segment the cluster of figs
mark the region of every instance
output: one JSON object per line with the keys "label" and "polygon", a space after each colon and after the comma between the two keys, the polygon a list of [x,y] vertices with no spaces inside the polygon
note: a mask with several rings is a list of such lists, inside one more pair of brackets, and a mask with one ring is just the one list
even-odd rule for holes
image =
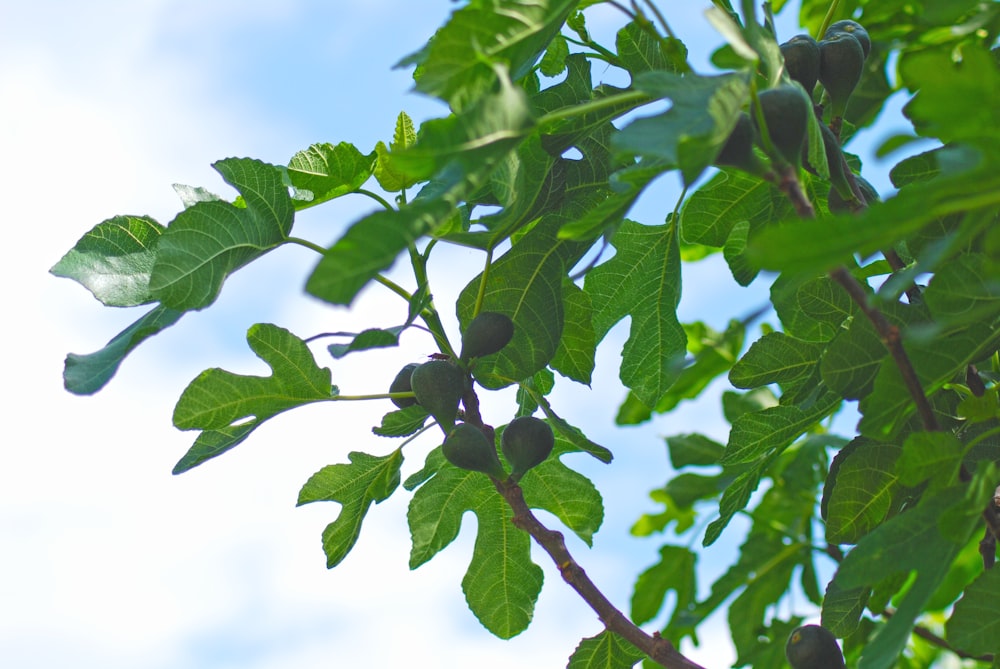
{"label": "cluster of figs", "polygon": [[[840,132],[848,101],[861,79],[865,62],[871,50],[871,40],[864,27],[852,19],[832,23],[819,42],[805,34],[795,36],[780,46],[788,76],[805,90],[805,96],[795,84],[783,83],[761,92],[758,96],[761,114],[774,153],[770,157],[781,166],[796,168],[802,165],[807,146],[809,115],[818,113],[821,117],[827,108],[830,112],[829,125],[820,124],[830,176],[831,188],[829,200],[830,210],[836,213],[855,210],[879,197],[873,188],[860,177],[855,177],[859,191],[852,189],[840,145]],[[770,177],[774,171],[754,152],[754,144],[761,144],[761,132],[756,115],[742,111],[734,128],[715,161],[719,165],[735,167],[764,178]],[[825,93],[824,106],[814,106],[812,102],[817,83],[821,85]]]}
{"label": "cluster of figs", "polygon": [[[450,463],[462,469],[484,473],[497,480],[505,480],[507,475],[498,455],[496,446],[481,427],[465,422],[458,422],[459,406],[465,393],[471,389],[472,380],[469,371],[475,360],[501,351],[514,337],[514,325],[509,316],[498,312],[484,311],[471,320],[462,335],[462,348],[458,361],[438,357],[421,364],[411,362],[400,370],[390,385],[389,392],[393,394],[413,393],[390,399],[400,409],[417,404],[424,407],[447,435],[441,450]],[[554,433],[546,422],[532,416],[521,416],[512,420],[501,433],[501,447],[504,457],[511,467],[510,480],[517,483],[527,471],[547,460],[554,447]]]}

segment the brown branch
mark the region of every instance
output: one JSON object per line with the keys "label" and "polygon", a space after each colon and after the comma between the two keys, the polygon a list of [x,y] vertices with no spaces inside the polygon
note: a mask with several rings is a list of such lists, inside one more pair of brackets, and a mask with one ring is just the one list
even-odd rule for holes
{"label": "brown branch", "polygon": [[[961,650],[954,647],[946,640],[925,627],[918,625],[914,625],[913,629],[913,633],[926,641],[930,644],[951,652],[963,659],[971,659],[986,662],[992,662],[994,658],[992,654],[980,655],[974,655]],[[881,615],[885,618],[891,618],[895,612],[890,609],[885,609]]]}
{"label": "brown branch", "polygon": [[926,431],[940,431],[940,426],[910,360],[903,347],[899,329],[888,321],[884,314],[870,303],[861,283],[842,266],[830,271],[831,278],[841,285],[870,321],[895,362],[905,385],[915,404]]}
{"label": "brown branch", "polygon": [[519,485],[508,481],[494,481],[497,490],[504,497],[514,514],[512,521],[516,527],[526,532],[546,551],[558,568],[563,578],[591,607],[608,630],[627,640],[659,664],[670,669],[704,669],[679,652],[672,643],[658,634],[650,635],[638,627],[608,600],[568,551],[562,533],[550,530],[539,521],[528,506]]}

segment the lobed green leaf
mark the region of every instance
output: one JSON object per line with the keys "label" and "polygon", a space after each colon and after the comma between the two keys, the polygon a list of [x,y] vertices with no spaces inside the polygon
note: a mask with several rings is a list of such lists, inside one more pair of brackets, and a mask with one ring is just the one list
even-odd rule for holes
{"label": "lobed green leaf", "polygon": [[328,525],[323,533],[323,547],[327,557],[327,568],[333,568],[341,562],[357,542],[365,515],[373,502],[378,503],[388,498],[398,486],[400,481],[400,469],[403,459],[402,452],[398,449],[385,456],[375,456],[359,452],[348,453],[350,464],[329,465],[314,474],[303,486],[299,494],[297,505],[321,501],[331,501],[340,503],[342,507],[337,519]]}

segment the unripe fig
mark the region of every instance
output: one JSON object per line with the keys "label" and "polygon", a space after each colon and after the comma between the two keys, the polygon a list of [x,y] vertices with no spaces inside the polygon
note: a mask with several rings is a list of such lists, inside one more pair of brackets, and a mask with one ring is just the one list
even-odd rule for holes
{"label": "unripe fig", "polygon": [[442,446],[442,451],[446,459],[452,464],[462,469],[481,472],[499,479],[504,478],[505,474],[497,454],[495,445],[491,443],[481,430],[467,423],[461,423],[450,431]]}
{"label": "unripe fig", "polygon": [[779,46],[784,58],[786,70],[792,80],[799,82],[811,98],[820,72],[820,51],[818,42],[806,33],[795,36]]}
{"label": "unripe fig", "polygon": [[[861,206],[857,203],[853,203],[841,196],[832,185],[828,197],[828,207],[831,212],[837,214],[858,210]],[[865,199],[867,206],[881,200],[877,192],[869,182],[859,175],[855,175],[855,179],[860,190]]]}
{"label": "unripe fig", "polygon": [[514,333],[514,323],[506,314],[485,311],[478,314],[467,326],[462,336],[462,347],[461,360],[468,360],[473,358],[486,356],[499,351],[511,341]]}
{"label": "unripe fig", "polygon": [[827,39],[837,32],[845,32],[851,34],[857,39],[863,50],[864,57],[867,59],[871,49],[871,42],[870,37],[866,29],[857,22],[852,20],[842,20],[831,24],[822,38]]}
{"label": "unripe fig", "polygon": [[854,195],[847,177],[846,170],[847,168],[838,138],[834,134],[832,130],[824,124],[820,124],[821,135],[823,139],[825,155],[828,163],[829,177],[832,187],[849,207],[858,208],[862,205]]}
{"label": "unripe fig", "polygon": [[447,434],[454,426],[460,400],[464,393],[466,380],[465,373],[455,365],[446,360],[432,360],[418,366],[412,373],[410,382],[417,401],[432,415]]}
{"label": "unripe fig", "polygon": [[806,139],[809,115],[813,113],[807,100],[797,87],[788,84],[760,92],[759,98],[764,120],[773,146],[784,161],[796,167],[800,165],[802,149]]}
{"label": "unripe fig", "polygon": [[755,131],[749,116],[746,112],[740,112],[736,124],[713,163],[720,166],[731,166],[756,175],[762,176],[769,171],[767,166],[758,156],[753,149],[755,141]]}
{"label": "unripe fig", "polygon": [[551,454],[554,444],[554,437],[551,427],[543,420],[529,416],[522,416],[511,421],[504,430],[501,437],[501,447],[505,457],[512,468],[511,477],[514,481],[519,480],[527,471],[543,462]]}
{"label": "unripe fig", "polygon": [[806,625],[793,630],[786,644],[786,656],[793,669],[844,669],[845,665],[843,654],[833,634],[824,627],[817,625]]}
{"label": "unripe fig", "polygon": [[[390,393],[412,391],[411,378],[413,371],[420,365],[417,363],[409,363],[402,368],[397,374],[390,385],[389,390]],[[406,397],[402,398],[391,398],[391,401],[399,408],[405,408],[418,403],[415,397]]]}
{"label": "unripe fig", "polygon": [[843,117],[851,95],[861,78],[865,57],[860,42],[851,33],[837,32],[819,43],[821,56],[819,81],[824,87],[830,99],[833,118]]}

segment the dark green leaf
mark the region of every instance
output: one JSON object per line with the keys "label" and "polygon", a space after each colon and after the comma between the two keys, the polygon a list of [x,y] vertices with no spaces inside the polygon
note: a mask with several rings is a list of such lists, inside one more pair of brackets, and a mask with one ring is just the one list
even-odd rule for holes
{"label": "dark green leaf", "polygon": [[713,161],[734,127],[739,113],[748,96],[746,77],[741,74],[727,74],[710,77],[683,76],[660,70],[639,74],[634,80],[636,88],[654,97],[669,99],[672,103],[669,110],[658,115],[636,119],[613,137],[613,149],[630,154],[663,160],[680,168],[685,184],[691,184]]}
{"label": "dark green leaf", "polygon": [[239,191],[245,206],[238,206],[222,201],[201,201],[181,212],[159,238],[149,283],[152,296],[167,307],[179,310],[201,309],[211,304],[217,297],[224,281],[229,274],[283,243],[291,231],[294,214],[292,202],[278,168],[256,160],[234,158],[216,162],[213,166],[225,179]]}
{"label": "dark green leaf", "polygon": [[473,511],[477,518],[477,535],[471,563],[462,581],[462,586],[470,609],[488,630],[500,638],[511,638],[525,629],[530,622],[534,606],[542,585],[542,570],[532,562],[530,555],[530,537],[511,523],[512,511],[485,476],[480,473],[462,470],[443,462],[436,473],[418,488],[412,498],[407,515],[413,542],[409,566],[414,569],[425,563],[457,537],[465,511]]}
{"label": "dark green leaf", "polygon": [[832,544],[856,543],[885,520],[893,497],[899,486],[896,463],[903,451],[898,445],[873,441],[860,437],[852,443],[848,456],[838,461],[838,467],[828,494],[824,499],[827,541]]}
{"label": "dark green leaf", "polygon": [[161,306],[157,306],[109,341],[107,345],[99,351],[84,355],[71,353],[67,355],[63,374],[65,388],[74,394],[85,395],[96,393],[113,377],[125,357],[143,341],[177,322],[184,313]]}
{"label": "dark green leaf", "polygon": [[[963,374],[966,366],[994,350],[1000,342],[1000,334],[981,324],[975,324],[965,329],[929,340],[908,344],[906,348],[925,392],[932,393],[940,389],[943,384],[959,374]],[[897,366],[891,358],[886,358],[882,363],[871,393],[862,399],[859,407],[863,415],[859,428],[860,433],[876,438],[884,438],[895,434],[915,409]]]}
{"label": "dark green leaf", "polygon": [[501,62],[507,65],[515,81],[528,73],[577,4],[577,0],[519,0],[501,10],[492,2],[466,6],[453,12],[448,22],[440,28],[425,48],[405,58],[398,66],[418,65],[415,75],[417,91],[446,100],[454,108],[462,108],[480,96],[496,80],[491,63]]}
{"label": "dark green leaf", "polygon": [[589,295],[566,278],[563,285],[564,323],[562,334],[558,347],[550,363],[552,369],[567,377],[589,386],[595,362],[596,344],[591,315],[592,309]]}
{"label": "dark green leaf", "polygon": [[350,464],[339,464],[327,466],[311,476],[300,491],[297,504],[301,505],[318,501],[331,501],[341,503],[342,509],[336,520],[328,525],[323,533],[323,547],[327,557],[327,568],[333,568],[343,560],[357,541],[365,515],[373,502],[378,503],[388,498],[398,486],[400,481],[400,469],[403,459],[399,449],[385,456],[375,456],[359,452],[349,452]]}
{"label": "dark green leaf", "polygon": [[781,405],[756,412],[742,415],[734,422],[726,449],[721,462],[727,465],[752,462],[772,451],[782,449],[836,409],[840,402],[838,397],[827,391],[821,394],[811,405],[801,407],[792,405]]}
{"label": "dark green leaf", "polygon": [[746,221],[751,223],[751,230],[755,230],[763,224],[788,214],[787,206],[769,183],[738,170],[721,170],[686,200],[680,214],[683,238],[687,242],[719,247],[724,246],[737,222]]}
{"label": "dark green leaf", "polygon": [[780,332],[768,334],[754,342],[746,353],[732,368],[729,375],[730,381],[735,387],[749,389],[773,383],[784,385],[799,382],[812,375],[823,349],[822,345],[799,340]]}
{"label": "dark green leaf", "polygon": [[559,455],[580,450],[573,443],[559,436],[552,454],[543,462],[529,471],[520,482],[529,508],[544,509],[555,516],[589,546],[593,545],[593,536],[601,526],[604,516],[603,502],[600,494],[589,479],[563,464]]}
{"label": "dark green leaf", "polygon": [[993,654],[1000,653],[1000,569],[995,568],[983,572],[969,587],[955,606],[954,613],[946,624],[947,640],[954,646],[972,655]]}
{"label": "dark green leaf", "polygon": [[626,220],[611,241],[617,253],[612,259],[591,271],[585,279],[585,290],[590,295],[594,312],[594,328],[597,340],[601,340],[615,323],[627,316],[631,315],[630,334],[623,350],[620,378],[645,405],[653,407],[678,377],[677,360],[683,360],[687,337],[675,314],[680,294],[680,259],[676,225],[646,226]]}
{"label": "dark green leaf", "polygon": [[381,272],[391,267],[401,252],[410,244],[450,216],[451,210],[444,202],[415,202],[399,210],[381,210],[367,216],[353,224],[348,230],[324,255],[307,281],[306,290],[313,295],[333,304],[349,305],[365,285]]}

